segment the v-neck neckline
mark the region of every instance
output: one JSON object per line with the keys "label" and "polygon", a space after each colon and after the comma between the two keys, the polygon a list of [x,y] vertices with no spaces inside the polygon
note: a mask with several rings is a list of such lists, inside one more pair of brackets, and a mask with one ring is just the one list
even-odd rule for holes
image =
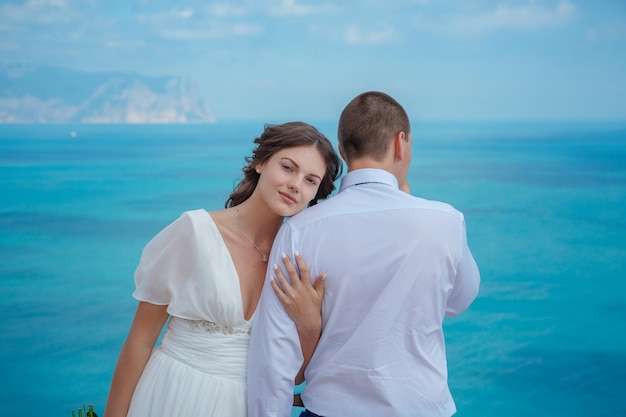
{"label": "v-neck neckline", "polygon": [[222,246],[224,250],[228,253],[231,266],[235,276],[237,277],[236,282],[237,290],[239,294],[239,310],[241,318],[247,323],[251,323],[256,313],[256,310],[258,306],[258,303],[249,319],[246,319],[244,309],[243,295],[242,291],[240,278],[231,253],[221,232],[217,224],[211,215],[208,211],[204,210],[211,222],[216,231]]}

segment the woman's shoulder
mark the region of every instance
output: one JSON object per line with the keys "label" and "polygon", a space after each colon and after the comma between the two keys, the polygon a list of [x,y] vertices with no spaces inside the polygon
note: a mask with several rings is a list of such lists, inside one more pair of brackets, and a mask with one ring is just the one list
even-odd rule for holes
{"label": "woman's shoulder", "polygon": [[164,240],[169,241],[176,238],[184,239],[195,235],[202,234],[215,228],[213,220],[207,211],[203,209],[196,209],[182,212],[179,216],[158,233],[154,240]]}
{"label": "woman's shoulder", "polygon": [[186,218],[196,220],[206,220],[207,216],[209,218],[211,217],[209,213],[209,212],[204,209],[195,209],[191,210],[188,210],[183,212],[180,216],[182,218]]}
{"label": "woman's shoulder", "polygon": [[210,212],[204,209],[196,209],[183,212],[177,221],[184,224],[180,228],[189,234],[200,240],[209,239],[209,241],[213,241],[215,239],[222,239],[221,231],[228,215],[226,209],[219,210]]}
{"label": "woman's shoulder", "polygon": [[193,228],[200,227],[204,228],[208,224],[216,224],[212,216],[209,212],[204,209],[195,209],[193,210],[184,211],[175,222],[181,222],[189,224]]}

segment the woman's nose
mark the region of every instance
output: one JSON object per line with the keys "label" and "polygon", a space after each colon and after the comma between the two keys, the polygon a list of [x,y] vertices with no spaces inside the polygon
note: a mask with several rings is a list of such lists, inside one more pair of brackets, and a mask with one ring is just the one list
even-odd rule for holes
{"label": "woman's nose", "polygon": [[299,178],[297,176],[293,176],[288,183],[288,188],[293,191],[295,192],[299,192],[299,187],[300,189],[299,182],[300,181]]}

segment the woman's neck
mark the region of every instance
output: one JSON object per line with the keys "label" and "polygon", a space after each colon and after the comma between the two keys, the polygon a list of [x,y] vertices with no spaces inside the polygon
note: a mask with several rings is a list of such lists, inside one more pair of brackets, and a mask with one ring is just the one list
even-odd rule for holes
{"label": "woman's neck", "polygon": [[249,236],[258,244],[263,246],[267,245],[271,246],[278,231],[283,222],[283,217],[278,215],[264,204],[255,204],[249,199],[239,205],[234,207],[236,217],[239,225],[245,232]]}

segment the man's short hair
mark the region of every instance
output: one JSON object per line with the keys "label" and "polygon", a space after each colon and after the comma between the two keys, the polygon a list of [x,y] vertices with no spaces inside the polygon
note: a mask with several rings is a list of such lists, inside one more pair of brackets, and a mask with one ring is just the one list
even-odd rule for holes
{"label": "man's short hair", "polygon": [[347,162],[366,156],[378,161],[382,160],[394,136],[400,132],[404,132],[407,137],[410,133],[410,122],[405,110],[395,99],[385,93],[374,91],[370,91],[361,94],[354,98],[343,110],[340,117],[338,129],[338,135],[339,145],[342,150]]}

